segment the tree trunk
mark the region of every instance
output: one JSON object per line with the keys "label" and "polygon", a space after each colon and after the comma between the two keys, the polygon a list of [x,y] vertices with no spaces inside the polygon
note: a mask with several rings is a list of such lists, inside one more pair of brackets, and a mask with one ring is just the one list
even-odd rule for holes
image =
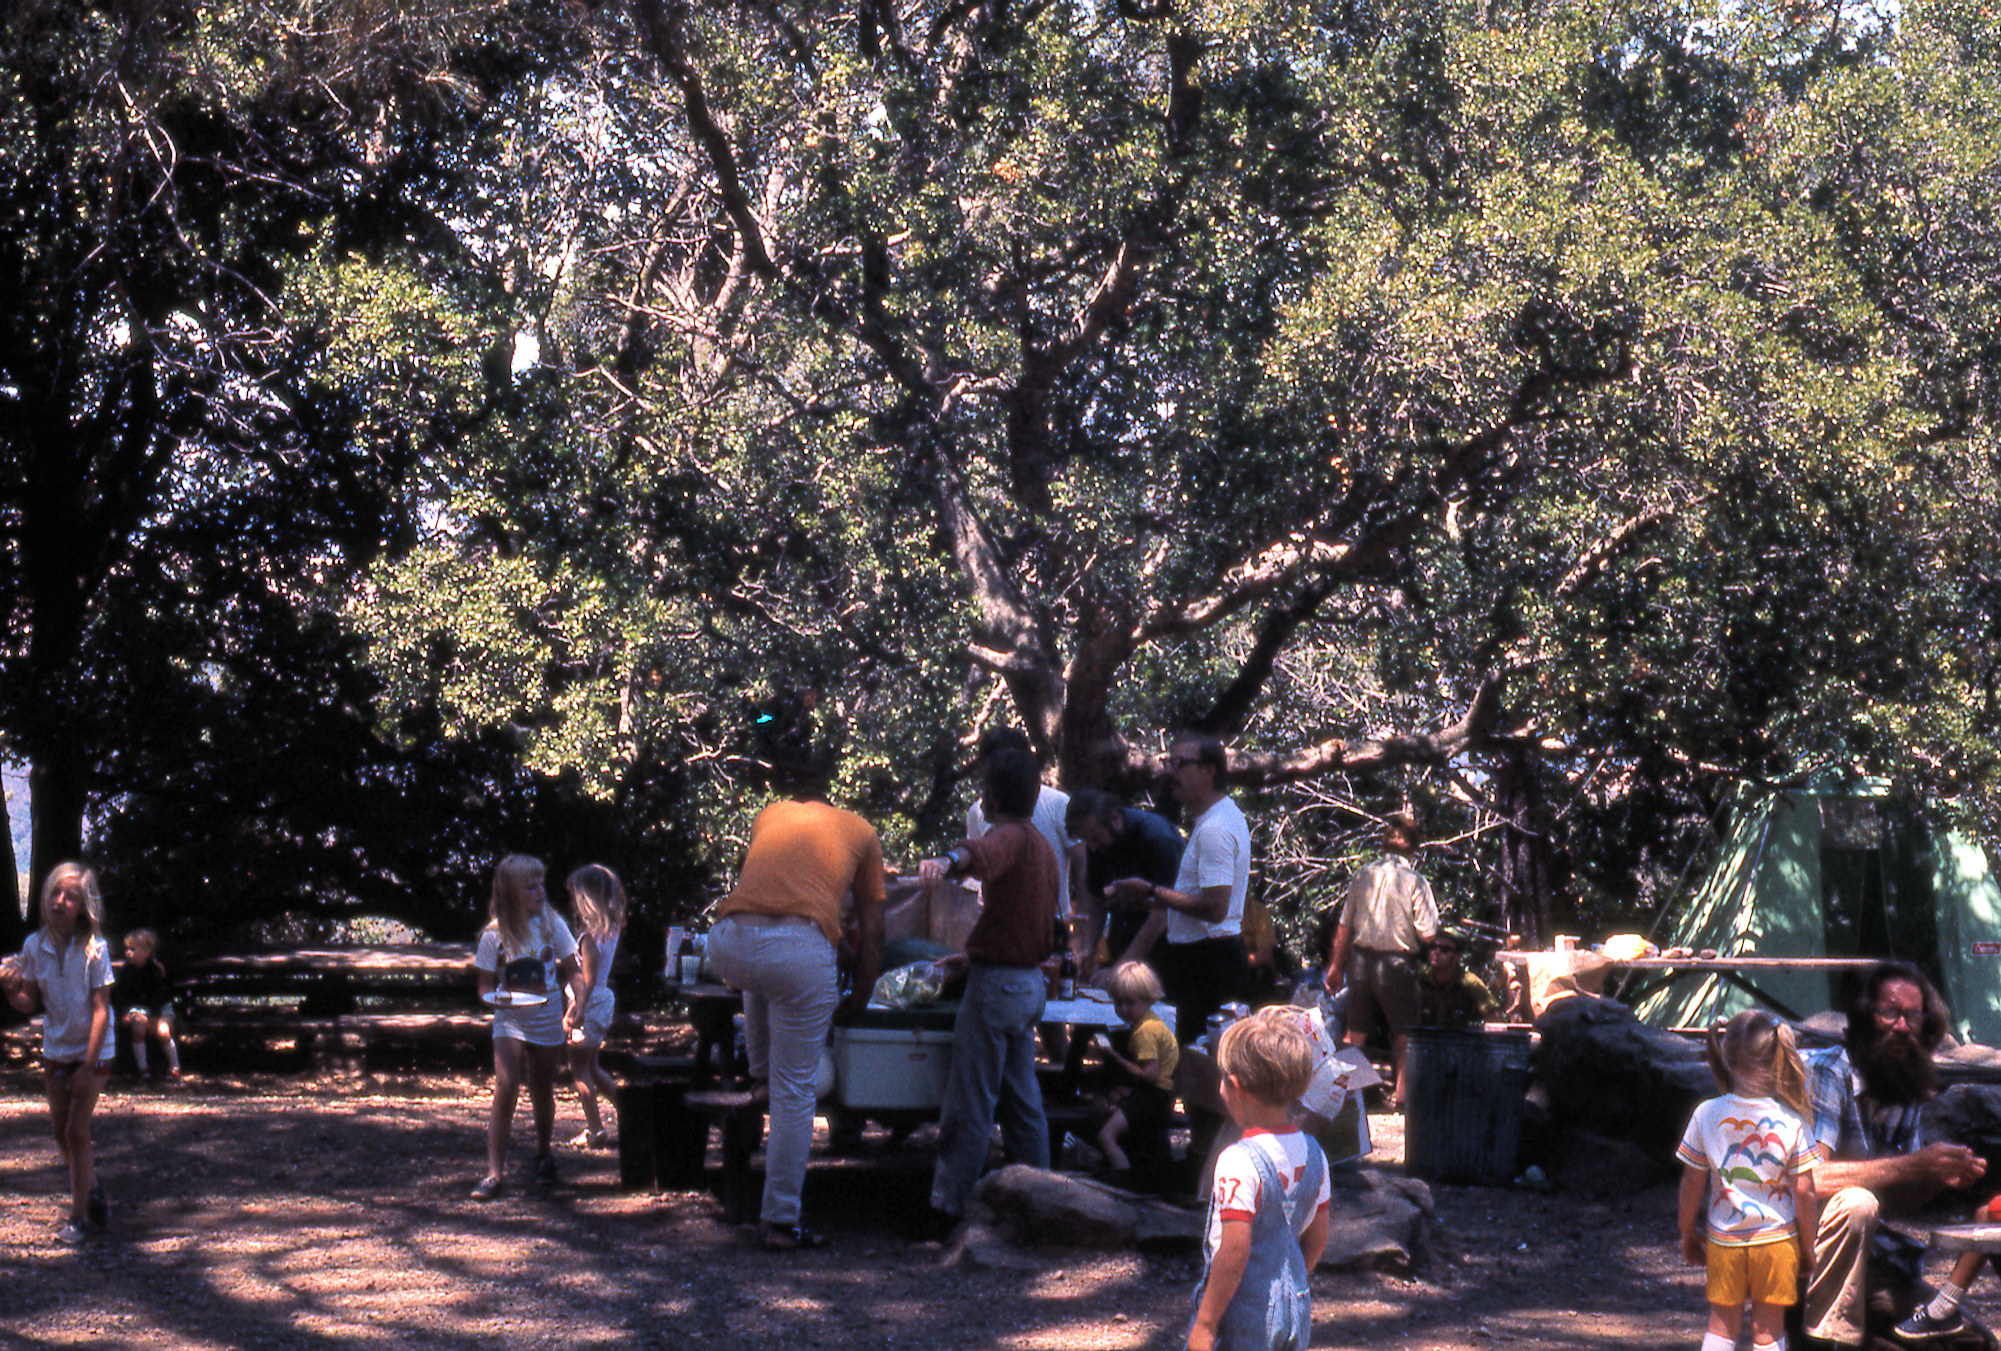
{"label": "tree trunk", "polygon": [[0,781],[0,866],[4,871],[8,901],[0,904],[0,954],[9,954],[19,950],[28,933],[19,894],[19,865],[13,846],[11,817],[4,781]]}
{"label": "tree trunk", "polygon": [[[85,778],[82,765],[74,754],[64,753],[35,763],[30,774],[32,818],[30,896],[37,897],[45,877],[60,863],[82,858],[83,817],[86,803]],[[38,907],[31,906],[30,923],[39,923]]]}
{"label": "tree trunk", "polygon": [[1553,867],[1546,806],[1532,752],[1517,746],[1504,752],[1498,759],[1492,779],[1495,803],[1501,809],[1500,894],[1503,922],[1509,933],[1520,936],[1529,948],[1545,948],[1550,940]]}

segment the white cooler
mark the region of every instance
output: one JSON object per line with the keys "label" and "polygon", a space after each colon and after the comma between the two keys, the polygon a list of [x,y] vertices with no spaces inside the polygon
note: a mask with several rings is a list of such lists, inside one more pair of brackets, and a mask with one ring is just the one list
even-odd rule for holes
{"label": "white cooler", "polygon": [[936,1110],[942,1106],[950,1064],[953,1035],[950,1031],[909,1028],[842,1027],[836,1030],[834,1053],[840,1104],[855,1110]]}

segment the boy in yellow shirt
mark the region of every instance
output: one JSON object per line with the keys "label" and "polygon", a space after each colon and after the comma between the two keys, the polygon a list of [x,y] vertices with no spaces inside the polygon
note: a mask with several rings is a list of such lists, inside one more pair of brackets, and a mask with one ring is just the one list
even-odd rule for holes
{"label": "boy in yellow shirt", "polygon": [[1120,1143],[1129,1131],[1149,1132],[1166,1130],[1174,1110],[1174,1080],[1180,1051],[1173,1034],[1155,1014],[1152,1006],[1163,997],[1162,986],[1150,968],[1139,962],[1124,962],[1114,969],[1107,984],[1114,1008],[1129,1030],[1130,1059],[1105,1045],[1106,1059],[1123,1070],[1133,1081],[1115,1091],[1114,1110],[1097,1135],[1097,1143],[1112,1170],[1125,1171],[1132,1166]]}

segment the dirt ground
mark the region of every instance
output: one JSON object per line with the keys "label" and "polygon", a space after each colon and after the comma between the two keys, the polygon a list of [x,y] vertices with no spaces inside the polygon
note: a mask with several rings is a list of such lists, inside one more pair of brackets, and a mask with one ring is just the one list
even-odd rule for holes
{"label": "dirt ground", "polygon": [[[482,1170],[487,1083],[481,1076],[199,1078],[162,1089],[114,1079],[96,1124],[101,1172],[115,1208],[111,1234],[76,1252],[55,1242],[64,1178],[50,1141],[38,1077],[21,1070],[0,1077],[0,1347],[560,1347],[701,1345],[722,1348],[1168,1348],[1180,1346],[1200,1261],[1193,1255],[1042,1253],[1039,1271],[1003,1272],[945,1268],[941,1248],[901,1236],[924,1209],[930,1160],[925,1131],[898,1148],[874,1131],[858,1159],[814,1158],[806,1199],[809,1219],[833,1235],[829,1250],[778,1256],[752,1246],[751,1230],[724,1225],[714,1199],[701,1193],[629,1194],[617,1190],[616,1154],[563,1149],[564,1182],[545,1196],[517,1184],[526,1155],[518,1143],[509,1193],[486,1206],[465,1197]],[[1675,1262],[1671,1188],[1611,1206],[1501,1189],[1438,1187],[1443,1253],[1422,1272],[1315,1276],[1315,1347],[1647,1349],[1699,1341],[1703,1307],[1698,1275]],[[1379,1162],[1400,1160],[1400,1132],[1392,1118],[1374,1117]],[[574,1099],[560,1097],[558,1138],[579,1128]]]}

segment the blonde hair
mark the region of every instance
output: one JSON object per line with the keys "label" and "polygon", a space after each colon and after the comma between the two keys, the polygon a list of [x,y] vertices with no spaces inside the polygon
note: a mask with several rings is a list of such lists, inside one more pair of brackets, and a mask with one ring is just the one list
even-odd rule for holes
{"label": "blonde hair", "polygon": [[1141,1002],[1150,1005],[1163,999],[1163,989],[1155,973],[1144,963],[1132,961],[1118,964],[1109,975],[1106,988],[1117,1003]]}
{"label": "blonde hair", "polygon": [[157,955],[160,945],[157,933],[149,928],[139,928],[127,932],[124,936],[124,945],[128,946],[135,942],[142,943],[150,954]]}
{"label": "blonde hair", "polygon": [[47,874],[39,895],[42,928],[46,928],[49,903],[58,892],[75,887],[82,901],[82,913],[79,919],[79,929],[94,936],[102,933],[104,925],[103,905],[94,871],[86,865],[73,861],[58,864]]}
{"label": "blonde hair", "polygon": [[566,880],[566,888],[571,898],[579,930],[598,936],[621,930],[625,923],[627,904],[626,894],[618,876],[603,864],[588,864],[573,871]]}
{"label": "blonde hair", "polygon": [[495,868],[490,901],[490,918],[510,950],[521,950],[528,946],[530,917],[525,898],[525,886],[528,878],[546,875],[546,870],[541,861],[530,856],[510,855],[503,858]]}
{"label": "blonde hair", "polygon": [[1298,1099],[1310,1085],[1315,1067],[1312,1044],[1297,1021],[1298,1010],[1277,1007],[1260,1010],[1225,1029],[1216,1057],[1222,1071],[1236,1081],[1239,1091],[1263,1103],[1288,1106]]}
{"label": "blonde hair", "polygon": [[1811,1120],[1812,1108],[1806,1085],[1804,1064],[1798,1054],[1792,1029],[1767,1013],[1755,1010],[1742,1013],[1712,1029],[1706,1049],[1711,1072],[1721,1089],[1749,1097],[1774,1097],[1804,1119]]}

